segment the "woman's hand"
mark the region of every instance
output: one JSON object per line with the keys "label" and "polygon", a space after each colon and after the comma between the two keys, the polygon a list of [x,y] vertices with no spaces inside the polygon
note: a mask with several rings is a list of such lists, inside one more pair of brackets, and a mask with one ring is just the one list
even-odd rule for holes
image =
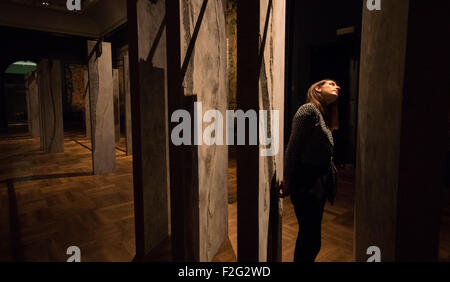
{"label": "woman's hand", "polygon": [[287,180],[283,180],[279,185],[279,197],[282,198],[288,197],[290,193],[290,186],[288,181]]}

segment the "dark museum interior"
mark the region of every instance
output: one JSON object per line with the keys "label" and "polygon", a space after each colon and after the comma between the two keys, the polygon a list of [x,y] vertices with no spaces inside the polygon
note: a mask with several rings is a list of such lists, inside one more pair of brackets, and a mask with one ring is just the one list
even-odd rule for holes
{"label": "dark museum interior", "polygon": [[[177,261],[222,262],[292,262],[299,228],[294,207],[289,197],[281,198],[277,193],[283,180],[285,153],[297,109],[307,102],[308,87],[324,78],[334,80],[341,87],[337,104],[339,129],[333,131],[334,147],[333,159],[338,171],[336,201],[325,205],[321,228],[321,246],[316,262],[366,262],[369,256],[368,247],[375,246],[381,250],[381,261],[450,261],[450,94],[446,87],[450,77],[448,43],[436,39],[448,35],[450,3],[415,0],[382,1],[381,10],[369,10],[365,1],[291,0],[81,0],[81,10],[69,10],[66,0],[5,0],[0,3],[0,145],[0,262],[66,262],[69,257],[68,247],[75,246],[80,250],[82,262],[160,262]],[[205,116],[199,135],[205,143],[179,146],[172,141],[175,124],[173,113],[180,109],[194,116],[192,138],[196,138],[195,106],[201,103],[204,112],[215,110],[224,115],[227,110],[266,110],[279,112],[279,120],[270,114],[270,125],[256,131],[278,136],[279,153],[263,157],[259,152],[265,145],[206,144],[207,123]],[[243,131],[249,136],[253,130],[249,124]],[[221,136],[215,126],[213,141]]]}

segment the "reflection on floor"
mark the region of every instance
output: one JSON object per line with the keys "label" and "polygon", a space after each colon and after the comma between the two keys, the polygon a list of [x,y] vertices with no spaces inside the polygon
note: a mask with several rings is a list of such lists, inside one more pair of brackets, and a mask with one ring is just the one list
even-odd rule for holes
{"label": "reflection on floor", "polygon": [[[0,261],[66,261],[68,257],[66,253],[67,248],[74,245],[80,247],[82,261],[132,261],[135,253],[134,230],[134,215],[132,177],[132,158],[125,156],[123,143],[116,149],[116,172],[104,175],[91,175],[92,168],[90,142],[79,134],[67,134],[65,140],[65,152],[58,154],[45,154],[39,150],[39,139],[33,139],[25,135],[18,135],[11,137],[0,136]],[[324,215],[322,237],[322,248],[316,261],[353,261],[353,195],[354,190],[352,169],[340,169],[339,195],[334,206],[327,204]],[[236,162],[230,159],[229,178],[229,240],[225,241],[214,261],[236,261],[237,239],[236,200]],[[290,200],[285,198],[283,214],[283,238],[282,257],[283,261],[292,261],[293,254],[298,227]],[[450,203],[448,195],[442,199],[446,204],[442,214],[440,253],[440,261],[450,261]],[[163,246],[151,261],[164,260],[170,248]]]}

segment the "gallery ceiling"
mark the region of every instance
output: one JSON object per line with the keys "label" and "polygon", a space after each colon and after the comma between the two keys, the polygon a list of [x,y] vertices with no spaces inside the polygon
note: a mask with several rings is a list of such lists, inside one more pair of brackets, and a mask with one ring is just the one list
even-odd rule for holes
{"label": "gallery ceiling", "polygon": [[126,0],[81,0],[81,11],[70,11],[67,7],[67,0],[0,0],[0,26],[5,26],[30,30],[35,30],[61,34],[74,35],[92,38],[99,38],[104,36],[123,24],[127,22],[126,7]]}
{"label": "gallery ceiling", "polygon": [[99,0],[82,0],[81,2],[82,6],[82,10],[78,12],[79,11],[69,11],[67,8],[67,0],[2,0],[5,2],[17,5],[27,6],[30,7],[42,9],[48,9],[55,10],[68,13],[72,13],[74,12],[83,14],[96,2]]}

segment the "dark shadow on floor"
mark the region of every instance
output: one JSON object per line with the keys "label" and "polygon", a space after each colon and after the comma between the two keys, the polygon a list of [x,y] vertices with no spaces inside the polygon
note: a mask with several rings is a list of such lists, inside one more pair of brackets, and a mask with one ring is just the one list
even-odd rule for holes
{"label": "dark shadow on floor", "polygon": [[14,186],[14,181],[8,179],[7,184],[9,203],[9,214],[10,230],[10,234],[12,246],[12,255],[13,261],[18,262],[23,261],[24,257],[21,246],[21,237],[19,221],[18,213],[17,200],[15,191]]}
{"label": "dark shadow on floor", "polygon": [[9,205],[9,216],[10,232],[10,236],[12,247],[11,249],[13,261],[18,262],[24,261],[24,257],[22,245],[20,223],[19,224],[18,208],[17,199],[15,190],[14,183],[29,181],[48,179],[63,178],[89,176],[93,174],[84,172],[82,173],[67,173],[63,174],[43,175],[39,175],[7,179],[6,181],[1,181],[0,184],[5,183],[8,191]]}
{"label": "dark shadow on floor", "polygon": [[60,174],[40,175],[28,176],[24,177],[14,178],[8,179],[4,181],[1,181],[0,184],[3,183],[9,184],[11,181],[12,185],[17,182],[22,182],[47,179],[65,178],[76,177],[89,176],[94,175],[90,172],[82,172],[80,173],[66,173]]}

